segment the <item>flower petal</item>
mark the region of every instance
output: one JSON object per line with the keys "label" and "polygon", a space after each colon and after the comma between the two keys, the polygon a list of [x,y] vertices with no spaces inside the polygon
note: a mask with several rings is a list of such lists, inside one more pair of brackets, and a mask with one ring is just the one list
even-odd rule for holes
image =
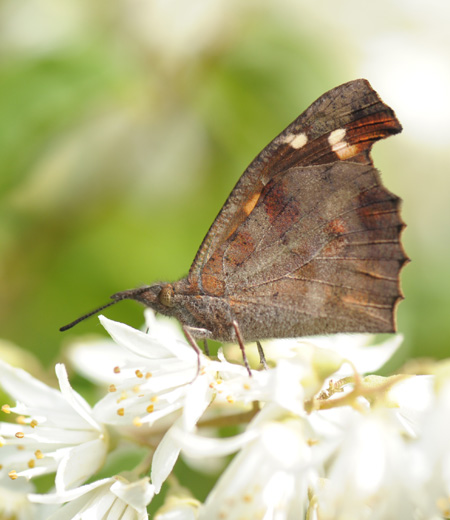
{"label": "flower petal", "polygon": [[79,445],[67,450],[65,457],[60,461],[55,479],[55,484],[57,492],[64,492],[65,490],[79,486],[99,470],[102,466],[106,457],[106,443],[100,439],[96,439]]}
{"label": "flower petal", "polygon": [[171,343],[163,343],[149,335],[135,329],[124,324],[110,320],[100,314],[99,319],[101,323],[115,341],[122,346],[132,352],[144,358],[151,359],[160,359],[176,357],[182,359],[193,360],[196,356],[194,350],[186,344],[180,341]]}

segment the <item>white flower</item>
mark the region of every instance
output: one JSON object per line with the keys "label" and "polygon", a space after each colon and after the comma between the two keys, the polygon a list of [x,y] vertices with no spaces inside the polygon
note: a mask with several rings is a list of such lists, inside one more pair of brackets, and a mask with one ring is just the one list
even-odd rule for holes
{"label": "white flower", "polygon": [[409,465],[410,470],[420,484],[422,492],[419,498],[422,510],[430,513],[434,512],[437,517],[450,517],[450,384],[447,374],[447,380],[439,382],[443,385],[438,390],[432,406],[428,408],[422,416],[420,436],[416,444],[416,449],[414,456]]}
{"label": "white flower", "polygon": [[[71,364],[77,372],[93,382],[109,385],[113,376],[115,381],[121,381],[124,375],[116,369],[128,366],[138,366],[143,360],[139,348],[135,354],[135,348],[128,343],[122,346],[111,339],[97,339],[93,340],[89,338],[75,341],[68,348],[66,354]],[[166,354],[166,344],[175,345],[180,342],[186,343],[185,338],[174,320],[161,316],[155,317],[155,313],[147,307],[144,312],[146,325],[142,328],[158,343],[163,346],[162,357]],[[140,337],[130,335],[130,342],[134,340],[139,345]],[[145,356],[150,345],[146,344],[143,348]],[[105,318],[105,323],[116,323]],[[152,348],[153,352],[159,352],[158,347]]]}
{"label": "white flower", "polygon": [[19,520],[34,520],[36,517],[36,506],[28,501],[28,493],[34,491],[33,485],[22,476],[13,481],[8,476],[6,471],[2,469],[0,473],[4,473],[0,477],[0,518],[4,519],[15,518]]}
{"label": "white flower", "polygon": [[206,520],[219,520],[225,518],[279,519],[302,518],[308,503],[307,489],[317,477],[316,467],[319,463],[314,461],[309,438],[308,423],[273,404],[266,406],[250,424],[244,433],[226,439],[208,438],[178,430],[172,430],[172,436],[178,437],[179,446],[191,456],[206,457],[226,454],[241,450],[229,465],[208,497],[200,512],[199,518]]}
{"label": "white flower", "polygon": [[331,460],[331,464],[327,472],[327,483],[318,493],[319,505],[319,516],[320,520],[406,518],[415,518],[415,496],[417,489],[411,471],[411,448],[394,418],[386,409],[377,409],[369,414],[355,413],[347,417],[345,429],[342,433],[338,447]]}
{"label": "white flower", "polygon": [[393,355],[401,345],[404,337],[400,334],[392,335],[383,342],[375,345],[373,343],[375,337],[371,334],[336,334],[327,336],[315,336],[302,338],[270,340],[263,345],[269,359],[291,359],[295,358],[303,360],[308,363],[314,362],[314,357],[319,349],[332,351],[343,360],[352,362],[353,368],[347,363],[335,372],[333,377],[337,378],[352,375],[355,369],[359,374],[365,374],[375,372],[381,368]]}
{"label": "white flower", "polygon": [[48,518],[48,520],[86,520],[90,519],[101,520],[147,520],[148,516],[146,507],[151,501],[154,495],[154,489],[147,478],[136,480],[132,478],[128,479],[122,475],[97,481],[68,491],[52,494],[40,495],[34,494],[30,495],[30,500],[42,503],[61,503],[68,502]]}
{"label": "white flower", "polygon": [[[261,399],[267,377],[267,373],[255,372],[250,379],[244,366],[228,363],[220,353],[218,361],[214,361],[200,353],[201,370],[198,374],[198,356],[190,345],[168,329],[165,321],[155,320],[152,314],[147,313],[148,333],[142,332],[120,323],[100,317],[101,322],[117,344],[132,353],[132,357],[122,357],[122,362],[111,375],[110,392],[94,406],[94,416],[104,423],[126,426],[151,427],[151,434],[159,432],[159,437],[171,427],[180,428],[188,432],[193,430],[197,422],[214,399],[215,404],[230,408],[248,408],[251,402]],[[152,480],[157,493],[173,468],[180,451],[177,441],[170,435],[166,435],[159,444],[153,457]]]}
{"label": "white flower", "polygon": [[15,423],[0,423],[0,463],[12,480],[21,477],[31,478],[40,475],[56,472],[55,486],[58,491],[79,485],[95,473],[103,464],[107,449],[107,436],[102,426],[94,419],[89,405],[70,386],[64,365],[60,364],[55,367],[61,391],[51,388],[37,380],[26,372],[0,361],[0,382],[5,391],[18,401],[15,407],[3,406],[2,410],[7,413],[13,412],[18,415]]}
{"label": "white flower", "polygon": [[261,396],[262,381],[266,376],[256,373],[250,379],[243,366],[235,365],[224,361],[213,361],[200,353],[201,370],[198,374],[198,357],[192,347],[185,341],[173,336],[165,337],[157,327],[150,327],[149,332],[145,333],[128,326],[100,316],[101,322],[117,344],[134,354],[132,358],[123,357],[123,365],[118,365],[111,375],[110,392],[94,406],[94,415],[104,423],[120,425],[151,426],[156,422],[176,412],[183,412],[185,426],[189,423],[192,427],[214,398],[218,401],[232,403],[239,401],[251,402]]}

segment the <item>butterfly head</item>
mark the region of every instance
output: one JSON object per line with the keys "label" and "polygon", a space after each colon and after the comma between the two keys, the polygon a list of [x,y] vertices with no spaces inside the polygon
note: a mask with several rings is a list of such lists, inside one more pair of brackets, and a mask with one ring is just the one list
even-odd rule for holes
{"label": "butterfly head", "polygon": [[169,283],[157,283],[150,286],[140,287],[142,288],[128,290],[117,293],[111,296],[112,299],[118,301],[125,299],[130,299],[138,301],[158,312],[171,315],[170,309],[175,306],[175,291],[173,285]]}
{"label": "butterfly head", "polygon": [[175,291],[171,283],[158,283],[153,285],[119,292],[111,296],[112,301],[80,317],[67,325],[60,328],[61,332],[69,329],[88,318],[97,314],[104,309],[126,299],[136,300],[151,308],[155,311],[167,315],[174,315],[176,306]]}

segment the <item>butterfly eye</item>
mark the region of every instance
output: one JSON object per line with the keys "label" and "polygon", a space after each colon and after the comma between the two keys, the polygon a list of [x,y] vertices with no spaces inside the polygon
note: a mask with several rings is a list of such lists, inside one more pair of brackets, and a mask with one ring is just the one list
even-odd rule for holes
{"label": "butterfly eye", "polygon": [[168,284],[161,289],[161,290],[158,296],[159,302],[166,307],[172,307],[174,304],[173,298],[174,296],[174,291],[172,285]]}

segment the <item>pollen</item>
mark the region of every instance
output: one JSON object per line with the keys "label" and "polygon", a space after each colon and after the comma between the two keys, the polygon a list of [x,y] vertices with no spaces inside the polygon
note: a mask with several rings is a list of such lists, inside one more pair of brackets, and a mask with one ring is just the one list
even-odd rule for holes
{"label": "pollen", "polygon": [[245,390],[250,390],[251,386],[249,385],[251,384],[245,383],[244,382],[243,387]]}
{"label": "pollen", "polygon": [[151,404],[146,408],[147,413],[152,413],[154,410],[154,406],[155,405]]}
{"label": "pollen", "polygon": [[30,469],[33,469],[35,466],[35,461],[34,459],[30,459],[27,464]]}
{"label": "pollen", "polygon": [[143,374],[138,368],[135,372],[135,375],[139,378],[143,378]]}
{"label": "pollen", "polygon": [[216,379],[216,383],[219,385],[222,384],[223,380],[219,379]]}
{"label": "pollen", "polygon": [[125,412],[124,408],[119,408],[117,411],[117,415],[122,416],[124,416]]}
{"label": "pollen", "polygon": [[44,455],[41,450],[36,450],[34,454],[37,460],[38,459],[43,459],[44,457]]}
{"label": "pollen", "polygon": [[17,450],[21,451],[25,450],[25,446],[23,445],[17,445]]}
{"label": "pollen", "polygon": [[152,403],[156,403],[158,400],[158,396],[155,395],[151,397],[151,401]]}
{"label": "pollen", "polygon": [[113,371],[115,374],[119,374],[121,371],[119,366],[115,366],[117,367],[114,367]]}
{"label": "pollen", "polygon": [[142,426],[142,422],[140,418],[141,417],[135,417],[133,420],[133,425],[137,427],[141,427]]}
{"label": "pollen", "polygon": [[38,421],[34,419],[32,421],[31,419],[30,425],[32,428],[36,428],[34,427],[38,426]]}
{"label": "pollen", "polygon": [[15,437],[20,439],[24,438],[24,433],[22,432],[17,432],[15,435]]}
{"label": "pollen", "polygon": [[9,476],[11,480],[16,480],[18,477],[17,472],[14,470],[13,470],[9,472],[8,475]]}
{"label": "pollen", "polygon": [[25,416],[21,415],[16,417],[16,423],[21,425],[25,425],[26,424],[26,420]]}
{"label": "pollen", "polygon": [[226,398],[229,404],[230,402],[230,404],[234,403],[234,398],[230,395],[229,394]]}
{"label": "pollen", "polygon": [[112,392],[116,392],[117,390],[116,386],[113,384],[111,384],[108,389],[108,391],[112,393]]}
{"label": "pollen", "polygon": [[11,413],[10,405],[6,404],[4,404],[1,409],[4,413],[9,414]]}
{"label": "pollen", "polygon": [[150,372],[146,372],[145,377],[147,379],[151,378],[152,377],[152,373]]}

